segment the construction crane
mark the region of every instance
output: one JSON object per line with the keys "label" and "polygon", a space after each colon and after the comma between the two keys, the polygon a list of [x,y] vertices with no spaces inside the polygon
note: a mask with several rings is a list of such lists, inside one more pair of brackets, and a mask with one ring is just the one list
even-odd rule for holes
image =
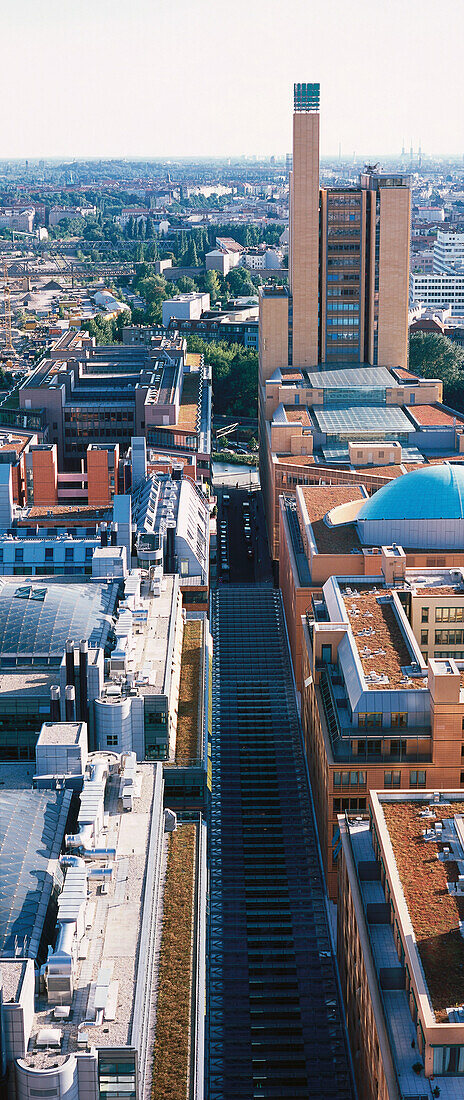
{"label": "construction crane", "polygon": [[5,262],[3,266],[4,282],[4,338],[5,342],[1,355],[2,359],[10,359],[16,357],[16,353],[12,344],[11,323],[11,313],[10,290],[8,282],[8,274],[7,265]]}

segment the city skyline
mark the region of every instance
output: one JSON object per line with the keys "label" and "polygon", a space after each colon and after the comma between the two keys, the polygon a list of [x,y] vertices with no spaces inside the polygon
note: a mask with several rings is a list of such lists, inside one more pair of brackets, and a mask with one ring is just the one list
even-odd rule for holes
{"label": "city skyline", "polygon": [[[359,0],[348,8],[336,0],[330,0],[322,12],[316,5],[292,0],[284,7],[275,0],[250,8],[241,0],[232,7],[221,2],[213,9],[203,0],[191,5],[182,0],[154,5],[138,0],[129,9],[119,0],[102,0],[96,8],[87,0],[70,10],[54,0],[46,0],[40,8],[26,0],[19,11],[10,10],[3,23],[4,61],[0,78],[2,101],[9,104],[0,122],[0,151],[2,158],[143,156],[153,158],[282,154],[291,147],[289,111],[294,80],[319,80],[324,119],[321,137],[321,156],[337,155],[341,144],[343,156],[399,155],[403,142],[407,153],[421,144],[423,153],[454,156],[462,154],[459,87],[460,15],[449,1],[440,10],[441,19],[456,32],[448,36],[446,51],[436,52],[436,9],[430,0],[414,0],[405,8],[395,0],[385,11]],[[433,81],[426,78],[426,59],[433,56]],[[446,88],[446,111],[436,89]],[[186,97],[185,87],[190,85],[194,95]],[[347,43],[350,63],[347,79]]]}

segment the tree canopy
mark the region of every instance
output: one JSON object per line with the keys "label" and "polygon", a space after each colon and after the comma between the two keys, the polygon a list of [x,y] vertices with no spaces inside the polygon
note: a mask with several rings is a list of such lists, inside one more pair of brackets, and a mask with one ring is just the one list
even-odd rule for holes
{"label": "tree canopy", "polygon": [[443,398],[445,403],[460,410],[464,409],[464,352],[459,346],[446,337],[439,333],[419,331],[411,334],[409,342],[409,368],[411,372],[423,377],[441,379],[443,383]]}
{"label": "tree canopy", "polygon": [[223,415],[257,417],[258,356],[256,351],[222,341],[205,341],[195,335],[187,337],[188,351],[202,354],[212,367],[214,412]]}

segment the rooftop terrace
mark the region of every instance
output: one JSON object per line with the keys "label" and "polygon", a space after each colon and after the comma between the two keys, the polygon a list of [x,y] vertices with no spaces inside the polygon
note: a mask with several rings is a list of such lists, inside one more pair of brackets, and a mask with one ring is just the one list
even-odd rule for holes
{"label": "rooftop terrace", "polygon": [[376,680],[369,685],[376,690],[383,689],[404,688],[405,684],[404,668],[411,665],[412,657],[400,627],[393,605],[389,599],[391,593],[386,589],[379,595],[371,591],[361,593],[355,596],[344,595],[345,607],[355,640],[365,677],[382,674],[386,677],[384,682]]}

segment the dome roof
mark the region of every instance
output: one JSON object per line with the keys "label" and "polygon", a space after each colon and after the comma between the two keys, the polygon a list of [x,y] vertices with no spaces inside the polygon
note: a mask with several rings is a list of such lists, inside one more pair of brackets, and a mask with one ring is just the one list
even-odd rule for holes
{"label": "dome roof", "polygon": [[406,474],[385,485],[363,504],[357,516],[358,521],[401,520],[464,519],[464,465],[443,463],[437,465],[424,467]]}

